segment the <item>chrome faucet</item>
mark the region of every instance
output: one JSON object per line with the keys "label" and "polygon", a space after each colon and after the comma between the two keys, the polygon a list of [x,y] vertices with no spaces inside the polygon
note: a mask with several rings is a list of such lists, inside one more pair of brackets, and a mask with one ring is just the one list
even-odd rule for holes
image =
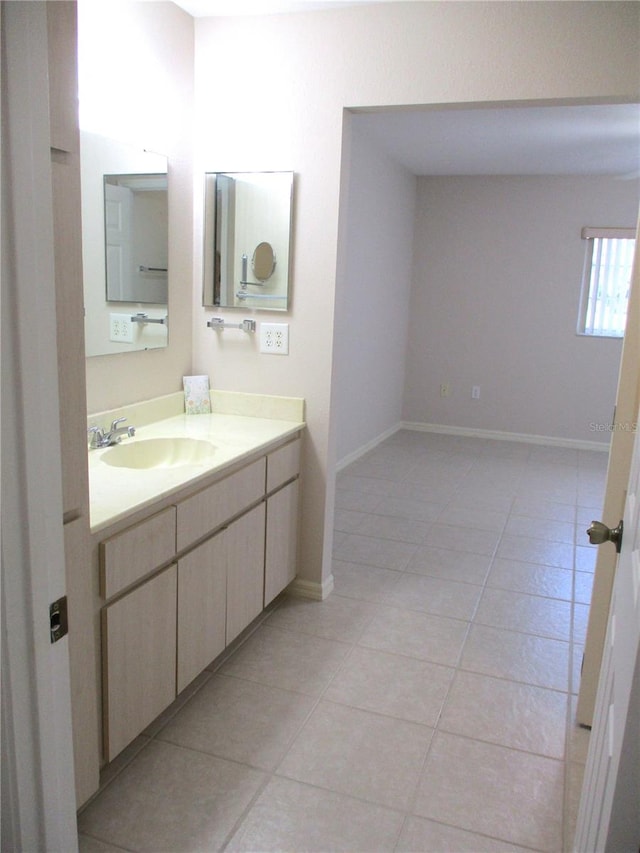
{"label": "chrome faucet", "polygon": [[91,437],[90,444],[90,448],[94,449],[107,447],[119,443],[123,436],[133,437],[135,434],[135,427],[131,426],[123,427],[117,425],[127,420],[124,416],[113,421],[109,430],[103,430],[102,428],[95,426],[90,427],[87,432]]}

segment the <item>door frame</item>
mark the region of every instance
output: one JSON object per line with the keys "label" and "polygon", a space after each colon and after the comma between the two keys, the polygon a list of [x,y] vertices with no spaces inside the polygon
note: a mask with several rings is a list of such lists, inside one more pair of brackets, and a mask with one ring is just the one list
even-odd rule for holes
{"label": "door frame", "polygon": [[1,52],[3,95],[2,152],[2,524],[0,539],[2,558],[2,849],[76,851],[77,845],[68,638],[51,644],[48,606],[65,593],[65,572],[60,444],[48,87],[48,42],[46,2],[2,2],[0,9],[2,28]]}

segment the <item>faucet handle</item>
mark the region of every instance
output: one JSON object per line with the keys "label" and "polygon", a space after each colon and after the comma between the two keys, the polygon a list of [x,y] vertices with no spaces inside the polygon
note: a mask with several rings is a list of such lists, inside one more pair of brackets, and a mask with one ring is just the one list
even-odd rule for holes
{"label": "faucet handle", "polygon": [[93,448],[99,447],[104,438],[104,433],[101,427],[96,426],[92,426],[87,429],[87,435],[90,436],[90,446]]}
{"label": "faucet handle", "polygon": [[112,421],[111,427],[110,428],[110,432],[112,432],[117,429],[118,425],[119,424],[127,420],[127,418],[125,417],[119,417]]}

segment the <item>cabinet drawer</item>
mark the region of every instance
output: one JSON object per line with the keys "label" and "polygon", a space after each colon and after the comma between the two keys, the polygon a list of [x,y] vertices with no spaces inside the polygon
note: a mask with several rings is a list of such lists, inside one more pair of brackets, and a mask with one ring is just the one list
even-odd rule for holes
{"label": "cabinet drawer", "polygon": [[300,448],[301,442],[299,438],[288,444],[267,455],[267,492],[270,492],[282,484],[291,479],[299,474],[300,466]]}
{"label": "cabinet drawer", "polygon": [[264,495],[265,485],[265,461],[264,457],[187,499],[177,505],[177,549],[180,551],[222,525],[227,521],[258,500]]}
{"label": "cabinet drawer", "polygon": [[109,598],[124,589],[173,558],[175,554],[176,538],[176,508],[171,506],[134,526],[100,543],[100,579],[101,595],[105,598]]}

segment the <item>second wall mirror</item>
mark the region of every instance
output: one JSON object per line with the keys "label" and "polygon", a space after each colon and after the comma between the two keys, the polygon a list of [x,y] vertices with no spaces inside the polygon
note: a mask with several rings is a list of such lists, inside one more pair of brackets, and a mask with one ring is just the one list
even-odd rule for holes
{"label": "second wall mirror", "polygon": [[286,311],[289,307],[293,178],[293,172],[221,173],[205,173],[204,263],[203,306]]}
{"label": "second wall mirror", "polygon": [[81,192],[86,356],[105,355],[167,347],[168,340],[168,163],[166,157],[119,141],[83,131],[81,135]]}

